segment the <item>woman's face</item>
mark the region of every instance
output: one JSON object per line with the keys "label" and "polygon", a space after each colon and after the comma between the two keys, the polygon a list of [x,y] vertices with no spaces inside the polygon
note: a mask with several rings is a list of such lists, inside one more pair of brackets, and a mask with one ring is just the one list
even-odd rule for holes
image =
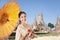
{"label": "woman's face", "polygon": [[26,14],[21,14],[20,18],[18,19],[22,22],[20,23],[26,23]]}

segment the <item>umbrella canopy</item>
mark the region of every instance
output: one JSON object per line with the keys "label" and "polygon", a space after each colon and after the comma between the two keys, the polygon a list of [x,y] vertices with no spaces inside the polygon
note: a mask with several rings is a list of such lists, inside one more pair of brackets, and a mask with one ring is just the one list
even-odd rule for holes
{"label": "umbrella canopy", "polygon": [[3,6],[1,10],[0,8],[0,38],[4,38],[9,36],[13,31],[16,27],[18,19],[18,13],[20,12],[20,8],[18,4],[19,3],[13,2],[9,2]]}

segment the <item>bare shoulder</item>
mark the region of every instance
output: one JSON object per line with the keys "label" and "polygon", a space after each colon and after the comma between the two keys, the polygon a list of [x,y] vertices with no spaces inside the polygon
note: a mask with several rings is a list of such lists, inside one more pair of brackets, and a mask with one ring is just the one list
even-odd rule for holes
{"label": "bare shoulder", "polygon": [[26,25],[30,28],[31,28],[33,27],[29,24]]}

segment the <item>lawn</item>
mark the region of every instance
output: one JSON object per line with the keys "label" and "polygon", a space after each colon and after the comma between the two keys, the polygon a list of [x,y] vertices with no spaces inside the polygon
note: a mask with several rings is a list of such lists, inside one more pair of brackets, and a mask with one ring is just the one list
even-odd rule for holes
{"label": "lawn", "polygon": [[[48,34],[41,33],[36,34],[41,37],[48,36],[48,37],[51,36],[60,36],[60,34],[52,34],[48,33]],[[14,40],[16,38],[13,37],[11,38],[8,39],[10,40]]]}
{"label": "lawn", "polygon": [[47,34],[41,33],[43,34],[36,34],[41,37],[46,36],[60,36],[60,34],[53,34],[49,33]]}

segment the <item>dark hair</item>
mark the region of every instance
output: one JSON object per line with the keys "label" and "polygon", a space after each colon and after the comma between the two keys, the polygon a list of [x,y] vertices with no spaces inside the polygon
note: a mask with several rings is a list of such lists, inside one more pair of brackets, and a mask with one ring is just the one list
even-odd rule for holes
{"label": "dark hair", "polygon": [[[27,14],[23,11],[21,11],[20,13],[19,11],[18,18],[20,18],[21,15],[24,14],[26,15]],[[19,24],[21,24],[21,21],[19,19],[18,23]]]}
{"label": "dark hair", "polygon": [[19,12],[18,16],[20,19],[21,14],[27,14],[23,11],[21,11],[22,12]]}

